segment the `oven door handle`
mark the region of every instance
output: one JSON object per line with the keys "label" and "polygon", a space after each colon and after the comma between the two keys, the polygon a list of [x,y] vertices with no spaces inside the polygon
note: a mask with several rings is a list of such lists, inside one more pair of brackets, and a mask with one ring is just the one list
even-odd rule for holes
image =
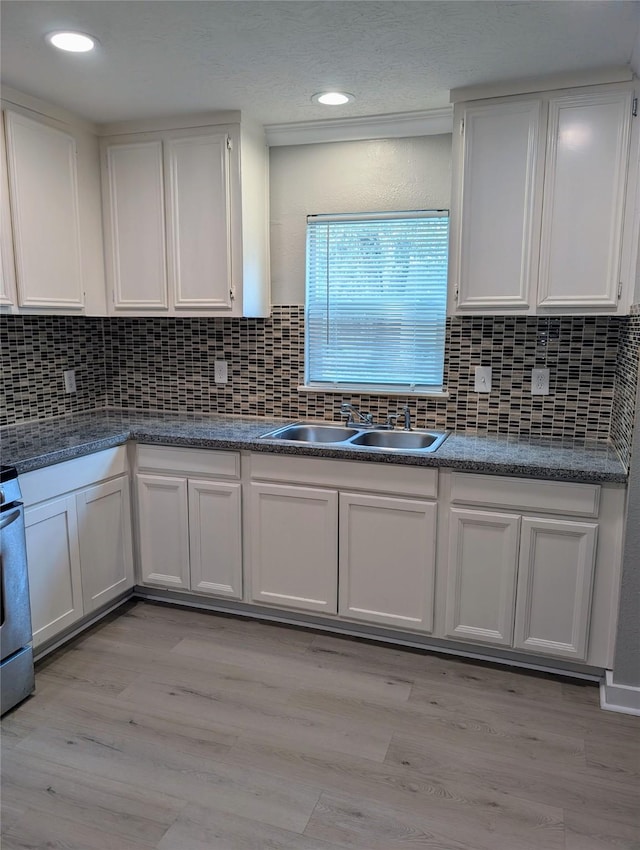
{"label": "oven door handle", "polygon": [[17,519],[20,515],[21,511],[17,509],[12,511],[5,516],[0,520],[0,530],[4,529]]}

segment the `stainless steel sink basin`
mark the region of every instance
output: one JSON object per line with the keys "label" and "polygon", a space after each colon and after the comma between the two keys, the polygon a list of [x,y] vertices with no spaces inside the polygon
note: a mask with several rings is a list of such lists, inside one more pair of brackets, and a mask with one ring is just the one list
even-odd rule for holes
{"label": "stainless steel sink basin", "polygon": [[431,452],[436,450],[448,435],[444,433],[417,431],[371,430],[362,432],[350,441],[354,445],[390,450],[418,450]]}
{"label": "stainless steel sink basin", "polygon": [[312,424],[292,424],[262,436],[269,439],[278,439],[315,444],[322,443],[331,443],[342,442],[359,433],[359,429],[338,425]]}
{"label": "stainless steel sink basin", "polygon": [[340,444],[344,447],[355,446],[383,451],[411,451],[434,452],[449,435],[445,432],[435,432],[414,430],[406,431],[379,428],[367,429],[335,424],[309,423],[295,423],[280,428],[262,435],[261,439],[290,441],[309,445]]}

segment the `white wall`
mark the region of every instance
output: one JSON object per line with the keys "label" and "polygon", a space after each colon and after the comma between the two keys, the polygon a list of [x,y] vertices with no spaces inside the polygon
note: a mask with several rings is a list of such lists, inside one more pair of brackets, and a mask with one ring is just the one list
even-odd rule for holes
{"label": "white wall", "polygon": [[624,551],[619,614],[613,674],[614,683],[640,688],[640,429],[637,425],[640,421],[640,384],[637,390],[634,434],[629,482],[628,502],[626,524],[626,535]]}
{"label": "white wall", "polygon": [[450,203],[451,161],[451,134],[415,138],[333,143],[278,147],[270,149],[271,260],[272,300],[274,304],[304,304],[306,216],[310,214],[448,208]]}
{"label": "white wall", "polygon": [[631,68],[637,76],[640,76],[640,8],[637,9],[638,25],[638,31],[635,46],[630,61]]}

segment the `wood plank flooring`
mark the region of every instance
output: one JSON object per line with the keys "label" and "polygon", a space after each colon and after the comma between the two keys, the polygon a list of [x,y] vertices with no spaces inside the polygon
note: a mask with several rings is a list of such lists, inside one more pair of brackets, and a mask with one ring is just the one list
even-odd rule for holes
{"label": "wood plank flooring", "polygon": [[640,719],[599,710],[596,687],[247,620],[136,602],[47,659],[37,670],[37,694],[2,720],[2,848],[82,850],[418,850],[640,850]]}

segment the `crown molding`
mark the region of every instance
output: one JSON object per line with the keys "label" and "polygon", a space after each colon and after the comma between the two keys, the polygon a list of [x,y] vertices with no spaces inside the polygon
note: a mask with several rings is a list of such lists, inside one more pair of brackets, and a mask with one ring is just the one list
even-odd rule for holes
{"label": "crown molding", "polygon": [[450,102],[470,101],[480,99],[484,99],[577,87],[628,82],[633,79],[632,67],[628,66],[614,66],[586,71],[568,72],[557,74],[517,80],[512,80],[457,88],[450,91]]}
{"label": "crown molding", "polygon": [[62,129],[69,128],[76,130],[82,130],[93,134],[97,134],[97,125],[81,116],[43,100],[7,86],[3,85],[0,92],[3,107],[14,108],[26,114],[32,113],[60,125]]}
{"label": "crown molding", "polygon": [[98,125],[98,135],[105,136],[126,135],[130,134],[195,128],[240,123],[241,119],[241,112],[237,110],[231,111],[224,111],[193,113],[183,115],[137,120],[137,119],[105,123]]}
{"label": "crown molding", "polygon": [[265,131],[268,146],[298,145],[319,143],[411,137],[452,133],[453,115],[451,106],[438,109],[424,111],[349,118],[340,118],[284,124],[265,125]]}

